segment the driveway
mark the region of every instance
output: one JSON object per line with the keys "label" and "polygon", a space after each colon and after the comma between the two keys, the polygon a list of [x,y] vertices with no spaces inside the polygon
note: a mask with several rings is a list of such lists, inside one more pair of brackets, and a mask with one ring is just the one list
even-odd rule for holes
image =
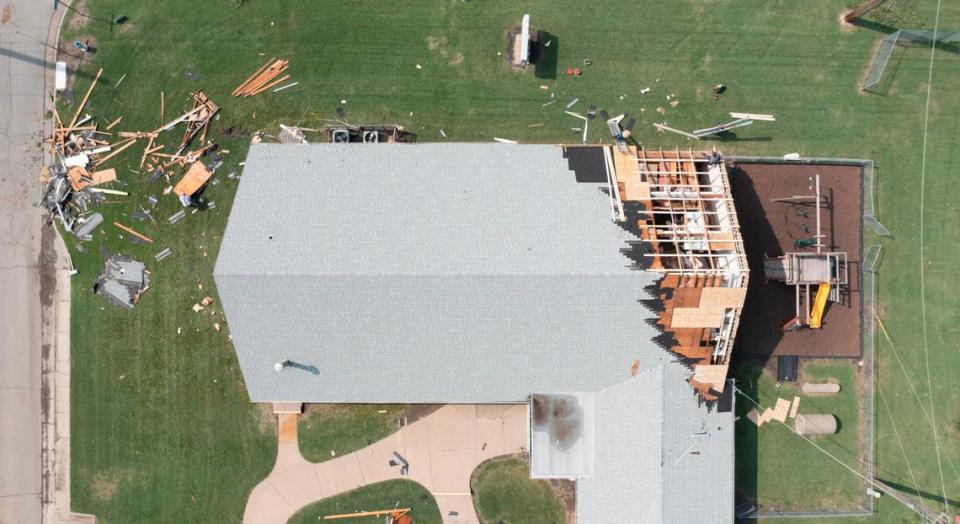
{"label": "driveway", "polygon": [[445,523],[478,524],[470,490],[470,476],[479,464],[493,457],[524,452],[527,446],[527,404],[510,405],[448,405],[407,426],[390,436],[356,452],[320,463],[309,463],[299,452],[296,434],[297,415],[283,414],[279,415],[278,454],[274,470],[250,493],[243,520],[245,524],[283,524],[300,509],[313,502],[381,481],[402,478],[399,467],[389,465],[395,451],[409,463],[408,479],[420,483],[434,495]]}
{"label": "driveway", "polygon": [[41,0],[0,0],[0,298],[0,411],[0,523],[32,523],[41,521],[41,296],[39,273],[42,222],[41,211],[33,205],[39,198],[39,171],[42,161],[42,150],[44,101],[45,49],[53,2]]}

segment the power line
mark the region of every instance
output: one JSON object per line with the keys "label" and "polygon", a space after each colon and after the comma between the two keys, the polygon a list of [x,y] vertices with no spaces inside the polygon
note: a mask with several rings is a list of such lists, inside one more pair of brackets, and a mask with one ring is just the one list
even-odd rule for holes
{"label": "power line", "polygon": [[[917,505],[908,500],[903,500],[903,496],[884,483],[873,480],[868,478],[802,434],[789,425],[782,421],[774,419],[781,423],[786,428],[796,435],[800,437],[865,482],[878,491],[889,494],[892,498],[916,513],[922,518],[930,522],[938,522],[943,519],[930,515],[928,511],[921,505]],[[733,386],[734,390],[749,401],[759,410],[765,409],[751,397],[734,385]],[[858,459],[858,462],[864,465],[862,461]]]}
{"label": "power line", "polygon": [[940,451],[939,439],[936,429],[936,421],[933,402],[932,383],[930,370],[927,325],[925,285],[924,231],[925,175],[927,151],[929,116],[932,90],[933,70],[941,5],[942,0],[938,0],[932,39],[928,72],[927,92],[924,119],[920,189],[920,203],[919,208],[920,216],[919,239],[920,282],[922,329],[922,343],[924,352],[931,421],[934,427],[933,432],[936,455],[945,511],[950,511],[948,505]]}

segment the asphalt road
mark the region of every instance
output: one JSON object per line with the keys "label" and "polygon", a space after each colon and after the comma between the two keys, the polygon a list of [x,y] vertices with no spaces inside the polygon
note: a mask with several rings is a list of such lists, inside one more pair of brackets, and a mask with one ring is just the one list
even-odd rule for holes
{"label": "asphalt road", "polygon": [[41,211],[33,205],[39,198],[39,170],[42,160],[42,134],[44,98],[45,42],[52,13],[52,2],[44,0],[0,0],[0,523],[32,523],[41,521],[41,297],[39,271],[42,220]]}

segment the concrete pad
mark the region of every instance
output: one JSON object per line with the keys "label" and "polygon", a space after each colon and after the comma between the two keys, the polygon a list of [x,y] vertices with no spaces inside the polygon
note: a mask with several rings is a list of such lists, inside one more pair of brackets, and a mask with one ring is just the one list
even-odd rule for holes
{"label": "concrete pad", "polygon": [[268,478],[270,483],[295,511],[302,507],[322,498],[322,494],[319,483],[312,464],[307,464],[279,474],[272,475]]}
{"label": "concrete pad", "polygon": [[481,462],[487,459],[507,453],[504,442],[504,425],[505,423],[503,418],[479,418],[477,422],[477,460]]}
{"label": "concrete pad", "polygon": [[402,437],[396,433],[367,447],[357,451],[356,454],[365,483],[369,484],[391,479],[401,478],[400,471],[400,466],[390,467],[389,462],[393,457],[393,452],[396,451],[402,455]]}
{"label": "concrete pad", "polygon": [[508,411],[512,405],[510,404],[482,404],[476,406],[476,415],[478,419],[505,419]]}
{"label": "concrete pad", "polygon": [[363,476],[356,455],[350,454],[339,458],[313,465],[319,482],[323,498],[355,489],[364,485]]}
{"label": "concrete pad", "polygon": [[472,496],[468,495],[434,495],[441,513],[443,523],[470,524],[478,524],[479,520],[477,516],[473,505]]}
{"label": "concrete pad", "polygon": [[431,425],[430,416],[429,416],[405,427],[400,431],[403,435],[403,448],[406,456],[411,455],[428,454],[430,450],[430,441]]}
{"label": "concrete pad", "polygon": [[408,453],[402,456],[409,462],[409,467],[407,479],[417,482],[425,487],[429,491],[433,491],[433,482],[431,456],[429,453],[418,453],[412,454]]}
{"label": "concrete pad", "polygon": [[271,471],[271,475],[282,473],[303,466],[312,464],[302,457],[296,442],[290,443],[279,444],[278,449],[277,456],[273,470]]}
{"label": "concrete pad", "polygon": [[428,417],[430,430],[429,437],[429,443],[431,451],[438,451],[455,450],[468,448],[473,449],[476,445],[476,405],[448,405],[439,409]]}
{"label": "concrete pad", "polygon": [[278,442],[282,444],[293,443],[297,443],[297,429],[298,415],[287,413],[278,414]]}
{"label": "concrete pad", "polygon": [[504,446],[505,454],[513,454],[528,451],[529,443],[529,420],[526,414],[527,410],[526,406],[522,406],[515,408],[508,412],[508,416],[504,421],[503,429],[504,433]]}
{"label": "concrete pad", "polygon": [[302,413],[302,403],[290,402],[292,403],[274,403],[272,406],[274,414],[296,414],[298,415]]}
{"label": "concrete pad", "polygon": [[294,513],[293,509],[266,479],[256,486],[249,496],[243,519],[243,524],[265,524],[284,523],[287,521],[281,516]]}
{"label": "concrete pad", "polygon": [[431,467],[433,474],[433,491],[440,493],[463,494],[470,494],[470,486],[469,481],[473,471],[478,463],[475,450],[470,448],[465,450],[436,451],[431,454]]}

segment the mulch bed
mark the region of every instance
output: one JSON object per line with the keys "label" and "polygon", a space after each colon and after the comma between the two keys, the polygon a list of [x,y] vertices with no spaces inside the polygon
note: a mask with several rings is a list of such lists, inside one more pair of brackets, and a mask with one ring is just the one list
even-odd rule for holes
{"label": "mulch bed", "polygon": [[[838,357],[859,358],[861,354],[861,303],[860,270],[862,235],[862,169],[858,166],[755,164],[737,164],[731,170],[731,185],[751,272],[748,291],[734,350],[734,356],[767,358],[780,355],[797,355],[807,357]],[[813,251],[794,247],[794,240],[813,237],[816,233],[816,217],[814,204],[775,203],[773,199],[814,193],[812,178],[818,172],[821,180],[821,193],[829,198],[830,206],[821,210],[822,228],[826,250],[847,251],[850,277],[849,291],[840,303],[828,303],[820,330],[806,329],[785,333],[781,327],[795,315],[795,290],[779,281],[764,282],[763,259],[797,251]]]}

